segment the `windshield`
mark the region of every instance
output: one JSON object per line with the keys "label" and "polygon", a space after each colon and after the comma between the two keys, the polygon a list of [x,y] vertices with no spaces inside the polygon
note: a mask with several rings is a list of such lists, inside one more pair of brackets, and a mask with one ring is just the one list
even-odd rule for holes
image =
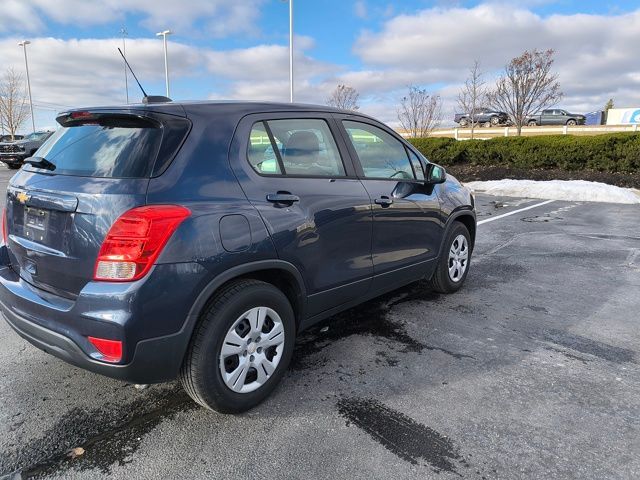
{"label": "windshield", "polygon": [[28,135],[24,137],[24,140],[31,141],[38,141],[43,139],[50,135],[50,132],[36,132]]}
{"label": "windshield", "polygon": [[112,178],[139,178],[148,177],[159,149],[162,137],[162,130],[149,122],[141,122],[113,119],[98,123],[79,124],[58,129],[37,151],[36,156],[44,158],[56,167],[50,169],[53,174]]}

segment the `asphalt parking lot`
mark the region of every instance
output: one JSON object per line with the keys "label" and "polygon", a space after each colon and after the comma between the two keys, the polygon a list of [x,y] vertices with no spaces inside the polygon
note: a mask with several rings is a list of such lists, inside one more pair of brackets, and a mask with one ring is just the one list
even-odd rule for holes
{"label": "asphalt parking lot", "polygon": [[[238,416],[224,416],[197,408],[176,384],[152,386],[144,390],[77,369],[34,348],[18,337],[3,320],[0,325],[0,477],[129,478],[398,478],[532,478],[631,479],[640,477],[640,316],[640,211],[637,205],[596,204],[489,197],[478,195],[478,238],[466,286],[457,294],[442,297],[418,283],[339,315],[303,335],[298,342],[293,365],[273,397],[252,412]],[[13,173],[0,167],[0,190]],[[85,452],[75,458],[68,452],[80,446]],[[495,217],[531,206],[535,207],[511,215]]]}

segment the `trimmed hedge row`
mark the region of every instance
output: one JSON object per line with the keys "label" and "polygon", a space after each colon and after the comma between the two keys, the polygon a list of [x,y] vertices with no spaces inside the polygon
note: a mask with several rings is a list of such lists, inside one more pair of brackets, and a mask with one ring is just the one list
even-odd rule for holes
{"label": "trimmed hedge row", "polygon": [[588,170],[604,172],[632,173],[640,171],[640,134],[630,133],[617,133],[589,136],[556,135],[528,137],[504,137],[487,140],[470,140],[460,141],[450,138],[422,138],[409,140],[431,161],[444,166],[459,165],[478,165],[544,169],[559,169],[571,171]]}

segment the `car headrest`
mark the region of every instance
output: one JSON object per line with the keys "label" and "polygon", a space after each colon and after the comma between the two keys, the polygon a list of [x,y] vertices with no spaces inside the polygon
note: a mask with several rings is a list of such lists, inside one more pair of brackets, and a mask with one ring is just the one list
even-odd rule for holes
{"label": "car headrest", "polygon": [[311,132],[304,131],[300,131],[292,134],[288,140],[284,152],[285,156],[300,156],[313,154],[317,154],[320,150],[320,145],[317,136]]}

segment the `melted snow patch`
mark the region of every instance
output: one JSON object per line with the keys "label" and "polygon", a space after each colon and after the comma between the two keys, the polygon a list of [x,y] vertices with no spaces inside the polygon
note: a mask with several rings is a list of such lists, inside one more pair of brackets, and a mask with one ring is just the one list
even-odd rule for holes
{"label": "melted snow patch", "polygon": [[565,181],[561,180],[540,181],[503,179],[505,180],[467,182],[465,185],[475,192],[498,196],[521,197],[541,199],[575,201],[604,202],[626,204],[640,204],[640,190],[623,188],[603,183],[578,180]]}

